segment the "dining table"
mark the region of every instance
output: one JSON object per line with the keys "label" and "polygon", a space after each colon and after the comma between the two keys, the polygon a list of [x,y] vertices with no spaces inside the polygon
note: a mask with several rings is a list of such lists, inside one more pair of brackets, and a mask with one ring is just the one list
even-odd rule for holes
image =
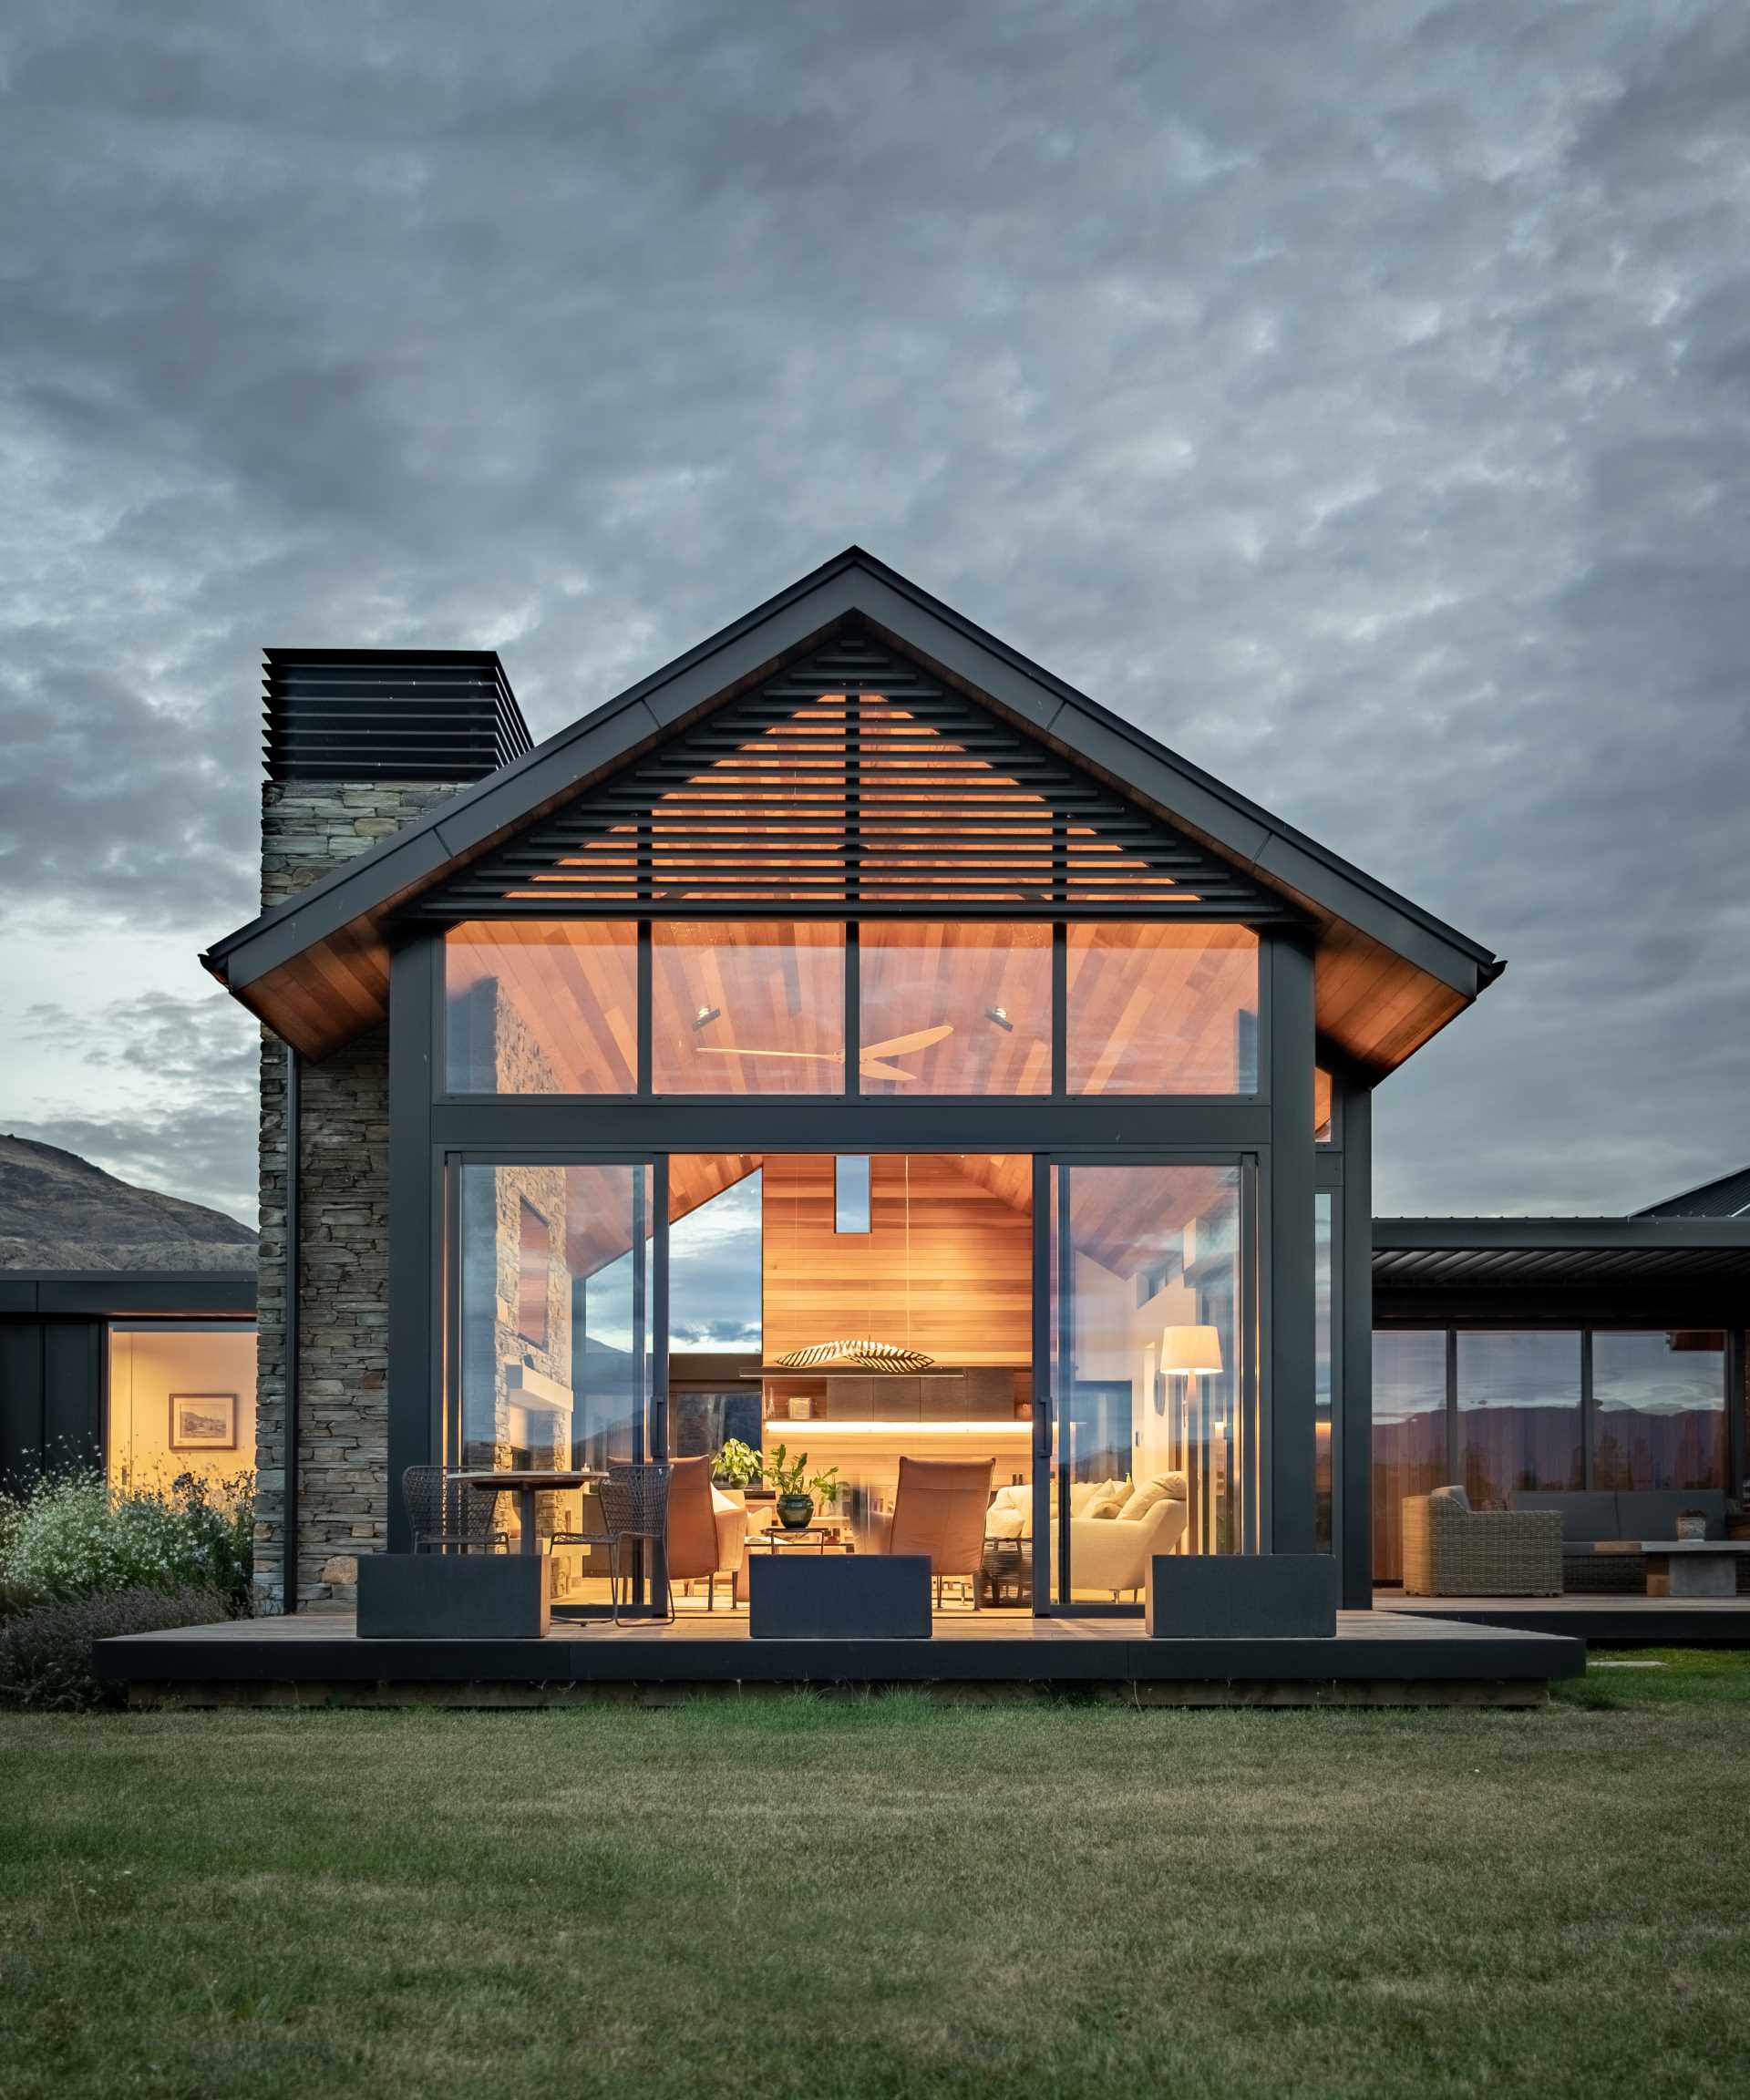
{"label": "dining table", "polygon": [[536,1527],[538,1494],[573,1490],[601,1483],[608,1477],[604,1469],[586,1467],[565,1468],[520,1468],[454,1472],[450,1477],[475,1490],[494,1495],[506,1492],[516,1498],[520,1527],[520,1551],[526,1555],[539,1554],[540,1544]]}

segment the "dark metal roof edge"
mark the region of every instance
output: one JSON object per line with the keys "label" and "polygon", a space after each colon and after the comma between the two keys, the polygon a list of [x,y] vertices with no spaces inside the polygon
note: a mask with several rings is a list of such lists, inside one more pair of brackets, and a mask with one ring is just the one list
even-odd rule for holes
{"label": "dark metal roof edge", "polygon": [[63,1314],[247,1319],[255,1316],[259,1282],[253,1263],[233,1270],[0,1270],[0,1314],[15,1317]]}
{"label": "dark metal roof edge", "polygon": [[1673,1207],[1735,1183],[1750,1182],[1750,1166],[1742,1166],[1693,1186],[1683,1189],[1630,1213],[1632,1217],[1646,1219],[1675,1215],[1693,1215],[1738,1217],[1750,1215],[1746,1210],[1720,1213],[1674,1213]]}
{"label": "dark metal roof edge", "polygon": [[1646,1250],[1699,1248],[1750,1248],[1750,1218],[1645,1218],[1636,1217],[1528,1218],[1374,1218],[1372,1242],[1374,1251],[1502,1251]]}
{"label": "dark metal roof edge", "polygon": [[[1505,961],[1184,759],[854,545],[471,788],[440,804],[377,848],[217,942],[200,957],[205,968],[237,990],[284,959],[278,942],[261,968],[230,967],[242,950],[300,916],[307,921],[297,945],[311,945],[358,917],[388,906],[408,888],[405,875],[383,880],[388,862],[429,834],[446,863],[531,815],[578,778],[613,764],[616,740],[625,754],[713,695],[690,675],[763,629],[774,629],[769,656],[745,663],[717,683],[721,690],[806,643],[840,620],[860,612],[881,624],[881,608],[848,595],[822,602],[820,621],[809,631],[784,619],[855,571],[937,623],[983,657],[1012,671],[1049,702],[1016,709],[1043,733],[1058,738],[1073,758],[1081,745],[1085,761],[1098,767],[1101,738],[1118,737],[1136,757],[1165,771],[1191,799],[1192,808],[1165,807],[1266,880],[1297,890],[1340,919],[1354,921],[1354,901],[1325,895],[1322,876],[1355,890],[1402,924],[1395,939],[1380,925],[1363,930],[1471,997],[1500,975]],[[617,740],[602,733],[628,718],[634,733]],[[909,637],[911,646],[930,653],[932,637]],[[565,763],[572,751],[590,756],[582,767]]]}

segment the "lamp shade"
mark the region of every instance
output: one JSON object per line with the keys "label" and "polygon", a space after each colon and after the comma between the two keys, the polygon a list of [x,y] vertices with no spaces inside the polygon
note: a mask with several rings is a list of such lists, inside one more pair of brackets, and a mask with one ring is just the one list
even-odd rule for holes
{"label": "lamp shade", "polygon": [[1163,1330],[1160,1365],[1162,1372],[1192,1376],[1219,1374],[1224,1369],[1219,1331],[1211,1325],[1168,1325]]}

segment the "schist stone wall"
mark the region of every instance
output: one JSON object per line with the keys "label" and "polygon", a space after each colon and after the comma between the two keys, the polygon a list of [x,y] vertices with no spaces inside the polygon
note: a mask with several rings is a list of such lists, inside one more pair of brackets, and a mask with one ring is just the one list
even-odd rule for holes
{"label": "schist stone wall", "polygon": [[[259,1610],[352,1601],[358,1553],[386,1548],[388,1505],[386,1439],[387,1179],[387,1029],[379,1027],[320,1062],[302,1062],[300,1522],[296,1601],[289,1604],[282,1582],[285,1470],[285,1046],[265,1029],[262,1044],[256,1569]],[[262,789],[262,907],[272,908],[404,827],[437,801],[459,791],[453,783],[269,782]]]}

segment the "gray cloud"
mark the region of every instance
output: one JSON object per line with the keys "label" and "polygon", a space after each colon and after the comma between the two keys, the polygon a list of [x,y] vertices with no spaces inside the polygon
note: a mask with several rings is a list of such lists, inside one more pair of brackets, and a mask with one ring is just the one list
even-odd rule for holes
{"label": "gray cloud", "polygon": [[215,1207],[253,1225],[256,1210],[255,1149],[260,1028],[223,994],[188,999],[161,993],[87,1007],[36,1002],[19,1017],[15,1031],[24,1042],[57,1050],[67,1059],[65,1090],[36,1116],[15,1122],[17,1134],[71,1149],[125,1179]]}
{"label": "gray cloud", "polygon": [[[498,644],[537,731],[547,733],[855,538],[1086,689],[1511,957],[1508,978],[1381,1094],[1382,1208],[1620,1208],[1750,1157],[1742,803],[1750,425],[1750,20],[1731,5],[1004,7],[798,5],[248,12],[170,3],[152,7],[15,5],[0,31],[1,555],[12,587],[0,609],[0,883],[13,909],[187,931],[190,951],[252,910],[260,645],[343,639]],[[101,1125],[111,1099],[99,1068],[76,1106]]]}

